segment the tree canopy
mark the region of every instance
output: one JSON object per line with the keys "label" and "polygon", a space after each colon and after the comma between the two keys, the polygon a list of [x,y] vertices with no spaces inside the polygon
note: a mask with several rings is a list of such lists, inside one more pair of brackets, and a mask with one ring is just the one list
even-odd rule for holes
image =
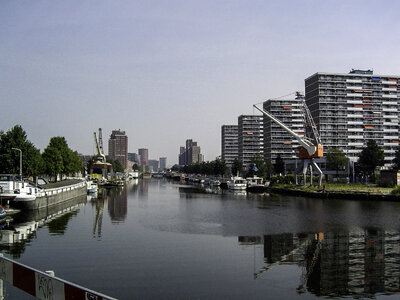
{"label": "tree canopy", "polygon": [[187,165],[182,167],[182,171],[186,173],[193,174],[215,175],[223,175],[226,171],[226,166],[225,161],[218,159],[215,160],[210,162],[206,162],[198,163]]}
{"label": "tree canopy", "polygon": [[384,152],[377,144],[375,140],[369,140],[367,143],[367,147],[362,150],[359,156],[358,164],[364,174],[364,175],[369,176],[373,174],[377,166],[382,166],[384,163]]}
{"label": "tree canopy", "polygon": [[262,155],[258,155],[254,157],[253,157],[251,161],[251,167],[247,173],[246,176],[252,177],[250,176],[256,175],[265,179],[270,177],[273,170],[273,168],[272,163],[268,160],[269,161],[264,160],[263,156]]}
{"label": "tree canopy", "polygon": [[338,175],[339,170],[343,170],[348,162],[348,159],[342,150],[338,148],[329,148],[327,155],[327,164],[328,168],[336,171],[336,178]]}
{"label": "tree canopy", "polygon": [[22,128],[20,125],[16,125],[5,133],[0,131],[0,173],[6,173],[19,174],[20,158],[20,152],[11,148],[19,148],[22,152],[22,176],[36,176],[42,173],[44,169],[44,163],[39,150],[27,138],[26,132]]}
{"label": "tree canopy", "polygon": [[285,171],[285,166],[284,161],[279,153],[276,159],[276,161],[274,165],[274,169],[275,173],[279,174],[283,174]]}
{"label": "tree canopy", "polygon": [[238,173],[240,176],[243,172],[243,166],[242,162],[241,162],[236,158],[235,158],[232,165],[231,170],[231,172],[235,177]]}
{"label": "tree canopy", "polygon": [[78,155],[76,151],[72,151],[68,146],[66,139],[63,137],[57,136],[59,137],[52,137],[49,142],[49,145],[45,149],[43,153],[43,157],[45,162],[45,169],[48,174],[54,176],[58,174],[65,175],[72,174],[81,170],[82,170],[82,164]]}
{"label": "tree canopy", "polygon": [[112,164],[113,171],[116,172],[124,172],[125,169],[123,164],[118,159],[114,160],[108,159],[108,162]]}

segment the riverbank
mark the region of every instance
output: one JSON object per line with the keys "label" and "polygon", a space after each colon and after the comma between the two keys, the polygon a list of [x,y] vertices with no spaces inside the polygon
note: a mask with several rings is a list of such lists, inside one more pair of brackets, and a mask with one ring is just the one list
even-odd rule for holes
{"label": "riverbank", "polygon": [[400,201],[400,195],[396,194],[392,194],[393,188],[379,187],[375,185],[351,184],[343,185],[345,184],[327,184],[320,187],[308,187],[285,184],[276,184],[269,188],[270,192],[275,193],[295,195],[316,198],[342,199],[361,200],[375,200],[396,201]]}

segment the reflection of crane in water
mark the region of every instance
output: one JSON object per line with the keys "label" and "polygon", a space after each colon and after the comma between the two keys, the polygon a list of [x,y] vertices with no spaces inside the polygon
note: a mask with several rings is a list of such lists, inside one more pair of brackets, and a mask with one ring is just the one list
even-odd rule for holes
{"label": "reflection of crane in water", "polygon": [[307,263],[307,256],[304,262],[304,264],[302,268],[302,274],[300,279],[300,283],[297,289],[298,294],[299,293],[304,293],[305,291],[305,286],[308,280],[308,279],[313,271],[315,265],[318,259],[320,250],[321,250],[322,246],[322,240],[324,239],[324,235],[323,233],[319,233],[314,235],[317,242],[311,261],[309,265]]}
{"label": "reflection of crane in water", "polygon": [[95,219],[93,227],[93,237],[96,237],[96,227],[97,229],[97,237],[101,237],[102,220],[103,216],[104,204],[104,199],[100,199],[102,198],[98,199],[97,199],[95,203],[96,212]]}

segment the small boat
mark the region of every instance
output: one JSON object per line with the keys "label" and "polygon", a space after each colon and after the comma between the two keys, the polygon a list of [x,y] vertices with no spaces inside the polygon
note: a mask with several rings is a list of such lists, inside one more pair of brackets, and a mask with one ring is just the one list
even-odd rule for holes
{"label": "small boat", "polygon": [[98,190],[98,186],[96,182],[92,181],[88,181],[86,182],[87,186],[87,192],[90,193],[96,193]]}
{"label": "small boat", "polygon": [[262,178],[255,175],[252,177],[250,177],[246,178],[247,184],[247,191],[252,192],[264,192],[267,186],[264,183],[263,178]]}
{"label": "small boat", "polygon": [[227,182],[228,188],[228,189],[233,190],[246,190],[247,186],[247,183],[245,179],[241,177],[235,176],[237,177],[234,177],[230,180]]}
{"label": "small boat", "polygon": [[145,173],[143,173],[142,176],[143,179],[151,179],[152,178],[152,174],[147,172]]}

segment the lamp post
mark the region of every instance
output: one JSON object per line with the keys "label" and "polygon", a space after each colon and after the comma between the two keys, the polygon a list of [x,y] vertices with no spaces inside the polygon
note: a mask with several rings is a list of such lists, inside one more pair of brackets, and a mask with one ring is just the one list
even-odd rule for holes
{"label": "lamp post", "polygon": [[20,163],[19,174],[21,181],[22,179],[22,150],[18,148],[12,148],[12,150],[16,150],[20,152]]}

